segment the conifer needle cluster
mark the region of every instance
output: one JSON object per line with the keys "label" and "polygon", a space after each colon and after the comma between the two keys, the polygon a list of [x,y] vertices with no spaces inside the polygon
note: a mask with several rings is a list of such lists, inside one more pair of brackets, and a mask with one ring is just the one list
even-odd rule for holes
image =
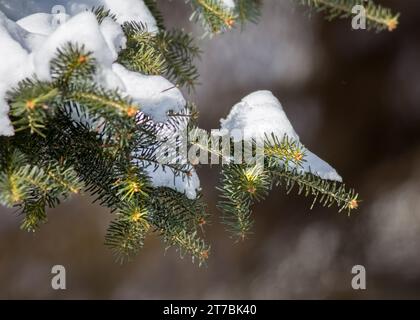
{"label": "conifer needle cluster", "polygon": [[[168,187],[153,187],[145,170],[146,166],[159,166],[158,150],[162,140],[156,138],[163,135],[170,139],[182,126],[196,131],[195,114],[190,103],[182,114],[172,114],[167,124],[157,123],[142,111],[142,107],[116,90],[110,90],[96,83],[94,76],[98,64],[90,51],[74,43],[69,43],[57,51],[56,56],[51,62],[51,81],[40,81],[35,77],[22,80],[6,97],[16,135],[10,137],[0,136],[0,204],[9,207],[16,207],[22,214],[21,229],[33,231],[47,221],[47,209],[55,207],[70,195],[81,193],[92,196],[99,204],[110,208],[115,217],[108,230],[105,241],[121,260],[134,256],[143,245],[147,233],[158,233],[167,247],[177,247],[182,256],[189,255],[201,265],[209,258],[210,247],[203,239],[202,228],[208,223],[209,217],[201,195],[194,199]],[[299,168],[305,160],[305,148],[287,137],[266,137],[264,148],[265,158],[263,164],[241,164],[222,162],[219,208],[223,211],[223,221],[232,235],[243,240],[252,230],[251,205],[264,199],[273,187],[281,186],[289,193],[293,190],[324,206],[337,206],[338,210],[349,212],[358,208],[358,193],[342,184],[322,179],[310,173],[302,173]],[[156,0],[145,1],[160,27],[158,32],[150,32],[146,25],[133,21],[122,26],[127,40],[127,47],[119,53],[118,62],[130,70],[150,75],[163,75],[178,86],[191,89],[197,84],[198,73],[193,61],[201,54],[191,36],[181,30],[166,30]],[[219,33],[249,21],[258,22],[262,0],[236,0],[234,9],[227,8],[221,0],[187,0],[194,12],[192,18],[202,23],[208,32]],[[327,13],[329,18],[349,16],[355,0],[304,0],[296,1]],[[369,26],[378,30],[393,30],[397,25],[397,15],[369,1],[367,7]],[[195,164],[179,161],[165,166],[177,176],[188,177]],[[209,151],[218,157],[221,153],[206,140],[202,145],[191,139],[188,144]],[[99,22],[108,17],[115,19],[113,13],[97,7],[95,13]]]}

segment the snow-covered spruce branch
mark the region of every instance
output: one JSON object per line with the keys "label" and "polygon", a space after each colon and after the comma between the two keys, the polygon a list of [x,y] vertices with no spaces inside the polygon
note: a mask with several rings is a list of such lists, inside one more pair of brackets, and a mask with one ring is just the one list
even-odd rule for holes
{"label": "snow-covered spruce branch", "polygon": [[235,10],[235,2],[232,0],[186,0],[187,3],[191,3],[193,9],[193,13],[191,17],[194,21],[201,21],[203,26],[208,32],[212,34],[222,32],[226,30],[230,29],[235,25],[237,16]]}
{"label": "snow-covered spruce branch", "polygon": [[[88,10],[72,5],[72,1],[54,1],[44,0],[13,11],[13,4],[0,8],[18,21],[12,21],[0,11],[0,35],[2,42],[0,53],[0,74],[5,76],[0,79],[0,204],[19,208],[23,214],[22,229],[33,231],[47,220],[46,208],[55,207],[64,199],[75,193],[89,194],[100,204],[109,208],[116,215],[106,234],[106,242],[121,260],[134,255],[143,246],[145,237],[152,232],[158,232],[166,246],[176,246],[182,255],[188,254],[201,264],[209,257],[210,247],[203,239],[202,229],[208,224],[210,218],[202,199],[199,179],[195,169],[200,162],[176,151],[193,148],[198,152],[208,153],[207,157],[219,159],[222,166],[219,207],[224,211],[223,221],[233,234],[242,240],[251,230],[252,223],[251,212],[252,204],[263,199],[274,185],[285,186],[288,192],[296,184],[299,193],[314,197],[314,201],[329,206],[337,203],[339,210],[351,211],[359,206],[358,195],[352,190],[347,190],[335,170],[301,144],[279,101],[268,91],[260,91],[250,94],[233,107],[228,117],[220,122],[222,131],[227,132],[229,145],[214,146],[210,137],[197,141],[194,137],[198,130],[194,105],[185,100],[178,86],[190,88],[197,83],[197,70],[193,63],[200,53],[190,35],[177,30],[166,30],[155,0],[128,0],[130,5],[121,6],[119,1],[97,0],[97,6]],[[201,20],[210,26],[206,29],[217,33],[245,20],[257,21],[260,2],[255,0],[190,1]],[[243,153],[238,160],[234,145],[251,146],[251,150],[263,149],[263,162],[255,153],[255,163],[245,161]],[[61,24],[54,24],[54,15],[41,13],[57,3],[65,5],[68,15]],[[177,139],[183,131],[191,134],[188,139]],[[170,162],[162,162],[162,149]]]}

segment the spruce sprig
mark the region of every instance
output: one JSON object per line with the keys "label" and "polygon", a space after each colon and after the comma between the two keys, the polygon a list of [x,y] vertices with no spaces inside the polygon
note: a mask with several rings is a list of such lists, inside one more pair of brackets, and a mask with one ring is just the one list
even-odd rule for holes
{"label": "spruce sprig", "polygon": [[222,192],[218,207],[223,211],[223,221],[234,237],[244,240],[250,232],[253,224],[251,213],[253,204],[265,198],[273,186],[284,186],[289,194],[296,185],[298,189],[298,195],[313,196],[313,202],[311,208],[317,203],[330,207],[334,204],[338,205],[339,212],[347,209],[348,215],[359,206],[358,194],[352,189],[347,189],[344,184],[323,179],[311,173],[302,172],[301,166],[305,160],[305,148],[286,136],[282,140],[272,135],[265,138],[264,157],[264,164],[238,164],[232,163],[224,166],[221,175],[221,185],[218,189]]}
{"label": "spruce sprig", "polygon": [[179,86],[185,86],[189,89],[193,89],[198,80],[198,71],[193,62],[200,57],[201,52],[195,44],[191,35],[179,30],[166,30],[162,29],[156,33],[151,33],[143,23],[131,22],[123,25],[124,32],[127,38],[127,48],[120,53],[119,62],[129,69],[146,74],[157,75],[163,75]]}
{"label": "spruce sprig", "polygon": [[228,8],[224,5],[222,1],[218,0],[186,0],[187,3],[190,3],[193,9],[193,13],[190,18],[195,21],[201,21],[203,26],[208,32],[213,33],[218,33],[232,28],[236,21],[236,16],[234,10]]}
{"label": "spruce sprig", "polygon": [[246,22],[258,23],[261,15],[262,0],[235,0],[235,10],[237,18],[243,26],[244,26]]}
{"label": "spruce sprig", "polygon": [[[313,197],[313,202],[328,206],[337,205],[338,209],[350,212],[359,206],[358,194],[342,184],[322,179],[310,173],[303,173],[301,168],[305,158],[305,148],[287,137],[266,136],[262,145],[265,156],[264,162],[246,163],[244,154],[240,156],[241,163],[237,163],[233,143],[251,146],[251,158],[260,146],[259,141],[230,141],[230,148],[223,145],[215,147],[210,139],[198,140],[197,111],[191,104],[178,113],[168,114],[169,120],[165,123],[158,123],[142,112],[142,106],[134,104],[132,99],[117,90],[111,90],[94,83],[98,65],[93,54],[81,46],[70,43],[59,49],[50,64],[51,81],[40,81],[35,78],[25,79],[6,95],[16,135],[9,137],[0,137],[0,204],[19,209],[23,217],[21,228],[28,231],[34,231],[47,220],[47,209],[54,207],[72,194],[83,193],[91,195],[95,201],[111,210],[115,217],[108,230],[105,241],[121,262],[137,254],[148,234],[157,233],[168,247],[175,247],[183,257],[187,254],[201,265],[208,259],[211,247],[203,240],[203,228],[209,224],[209,217],[201,195],[191,200],[183,193],[164,187],[155,187],[146,170],[151,168],[170,170],[176,179],[189,179],[196,165],[174,151],[186,146],[209,152],[210,156],[222,160],[221,199],[219,206],[223,211],[223,221],[234,236],[243,239],[252,231],[252,204],[265,198],[273,186],[284,186],[289,193],[295,187],[299,194]],[[127,48],[120,52],[118,61],[129,69],[143,73],[167,76],[177,86],[192,88],[198,83],[198,72],[193,62],[201,55],[190,34],[175,30],[167,31],[155,0],[144,0],[157,20],[158,31],[149,32],[147,26],[134,22],[123,24],[123,30],[127,38]],[[189,0],[194,10],[193,19],[200,20],[210,33],[219,33],[245,21],[256,22],[260,14],[260,0],[235,0],[235,9],[229,9],[219,0]],[[368,9],[372,27],[393,29],[397,23],[397,16],[372,3]],[[306,4],[325,10],[332,16],[346,16],[352,0],[306,0]],[[92,9],[101,24],[105,18],[117,19],[112,12],[100,7]],[[167,152],[172,161],[162,164],[162,148],[169,144]],[[178,139],[177,135],[188,127],[192,133],[187,140]]]}

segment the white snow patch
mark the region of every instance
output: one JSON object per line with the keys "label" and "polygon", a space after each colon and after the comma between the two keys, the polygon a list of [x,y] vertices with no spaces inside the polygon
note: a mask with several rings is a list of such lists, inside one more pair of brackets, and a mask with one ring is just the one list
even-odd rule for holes
{"label": "white snow patch", "polygon": [[63,48],[68,42],[82,44],[85,46],[85,50],[92,51],[97,63],[105,67],[110,67],[114,61],[115,58],[109,48],[107,43],[102,34],[98,23],[94,14],[90,12],[83,12],[72,18],[64,24],[60,25],[54,33],[50,35],[42,45],[33,54],[34,64],[37,75],[42,80],[51,80],[50,69],[50,61],[56,56],[58,48]]}
{"label": "white snow patch", "polygon": [[120,64],[114,63],[112,69],[121,79],[125,87],[125,93],[133,98],[134,102],[138,103],[142,111],[153,118],[156,122],[163,122],[167,120],[167,113],[170,111],[179,112],[186,106],[186,102],[180,90],[173,84],[161,76],[148,76],[135,72],[129,71]]}
{"label": "white snow patch", "polygon": [[201,191],[200,186],[200,181],[198,176],[195,170],[191,169],[191,176],[181,175],[175,176],[171,169],[166,168],[165,170],[162,166],[157,167],[157,170],[154,166],[150,166],[145,169],[146,173],[151,177],[151,182],[154,187],[167,187],[175,190],[186,195],[190,199],[195,199],[197,196],[197,192]]}
{"label": "white snow patch", "polygon": [[114,62],[118,58],[118,54],[121,50],[126,48],[126,44],[127,40],[122,29],[121,25],[116,22],[110,18],[105,18],[102,22],[100,26],[100,30],[105,39],[112,54],[113,60]]}
{"label": "white snow patch", "polygon": [[[233,138],[238,139],[235,135],[235,131],[239,131],[245,140],[258,139],[263,139],[267,135],[273,134],[281,139],[286,135],[295,141],[300,142],[299,136],[298,136],[286,115],[280,102],[270,91],[257,91],[247,96],[240,102],[233,107],[227,118],[221,120],[221,128],[230,131]],[[307,149],[305,160],[301,169],[302,172],[310,172],[324,179],[342,181],[342,179],[338,174],[334,168]]]}
{"label": "white snow patch", "polygon": [[235,4],[234,0],[222,0],[222,4],[227,8],[232,10],[233,9],[235,8]]}
{"label": "white snow patch", "polygon": [[94,80],[95,82],[100,84],[105,88],[110,90],[114,90],[117,89],[121,92],[125,92],[126,91],[125,86],[121,78],[114,72],[113,72],[112,68],[100,66],[98,66]]}
{"label": "white snow patch", "polygon": [[[43,35],[49,35],[60,25],[54,23],[54,15],[47,13],[36,13],[25,17],[17,21],[16,23],[28,32]],[[63,18],[67,20],[71,17],[65,14]]]}
{"label": "white snow patch", "polygon": [[6,92],[18,83],[22,79],[31,74],[32,70],[32,66],[29,60],[28,51],[21,45],[25,43],[26,32],[15,23],[7,18],[1,11],[0,13],[0,41],[1,45],[0,54],[0,135],[4,135],[8,136],[13,135],[13,128],[8,117],[9,107],[5,99]]}

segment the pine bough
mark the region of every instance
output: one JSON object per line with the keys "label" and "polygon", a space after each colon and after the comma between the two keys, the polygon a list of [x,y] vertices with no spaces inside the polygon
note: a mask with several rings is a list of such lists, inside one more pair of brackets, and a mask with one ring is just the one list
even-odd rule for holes
{"label": "pine bough", "polygon": [[[209,258],[210,247],[202,238],[202,229],[208,222],[209,218],[200,194],[190,197],[175,189],[151,183],[150,173],[160,168],[157,151],[163,139],[156,139],[163,135],[167,140],[182,127],[194,130],[196,115],[193,105],[189,104],[180,112],[171,114],[165,123],[158,122],[141,110],[142,106],[117,90],[112,90],[95,82],[98,64],[92,53],[76,43],[70,43],[58,49],[50,63],[51,79],[41,81],[35,77],[24,79],[7,94],[7,102],[10,107],[9,115],[15,131],[13,136],[0,136],[0,203],[8,207],[17,207],[23,216],[21,228],[32,232],[47,220],[46,209],[54,207],[70,195],[82,192],[93,195],[100,204],[111,209],[116,215],[106,234],[106,242],[121,260],[136,254],[143,245],[145,236],[151,232],[158,232],[167,246],[178,248],[182,256],[189,255],[201,264]],[[313,202],[326,206],[336,205],[339,211],[351,212],[359,206],[358,194],[341,183],[324,179],[315,174],[299,170],[306,158],[306,149],[298,142],[286,136],[265,136],[264,151],[266,156],[263,164],[239,164],[226,162],[222,165],[219,206],[223,213],[223,221],[234,237],[242,240],[250,233],[252,224],[251,211],[253,203],[262,200],[274,186],[283,186],[288,193],[295,189],[298,194],[312,197]],[[156,20],[158,32],[149,32],[147,26],[138,21],[125,22],[121,25],[128,44],[119,52],[117,61],[129,70],[147,75],[163,75],[177,85],[192,89],[197,82],[198,74],[193,62],[201,54],[190,35],[178,30],[166,30],[155,0],[146,0],[146,5]],[[188,0],[194,11],[192,18],[201,21],[208,32],[217,33],[248,21],[258,22],[261,0],[218,1],[214,0]],[[353,5],[359,2],[355,0],[304,0],[297,1],[327,13],[329,18],[349,16]],[[388,10],[369,2],[367,7],[369,26],[378,30],[393,30],[397,24],[397,17]],[[183,160],[164,167],[177,179],[192,177],[195,166]],[[199,143],[192,138],[187,145],[211,152],[212,156],[220,156],[221,150],[214,148],[209,140]],[[99,23],[108,18],[118,20],[111,12],[102,8],[92,9]],[[179,147],[175,141],[174,148]]]}

